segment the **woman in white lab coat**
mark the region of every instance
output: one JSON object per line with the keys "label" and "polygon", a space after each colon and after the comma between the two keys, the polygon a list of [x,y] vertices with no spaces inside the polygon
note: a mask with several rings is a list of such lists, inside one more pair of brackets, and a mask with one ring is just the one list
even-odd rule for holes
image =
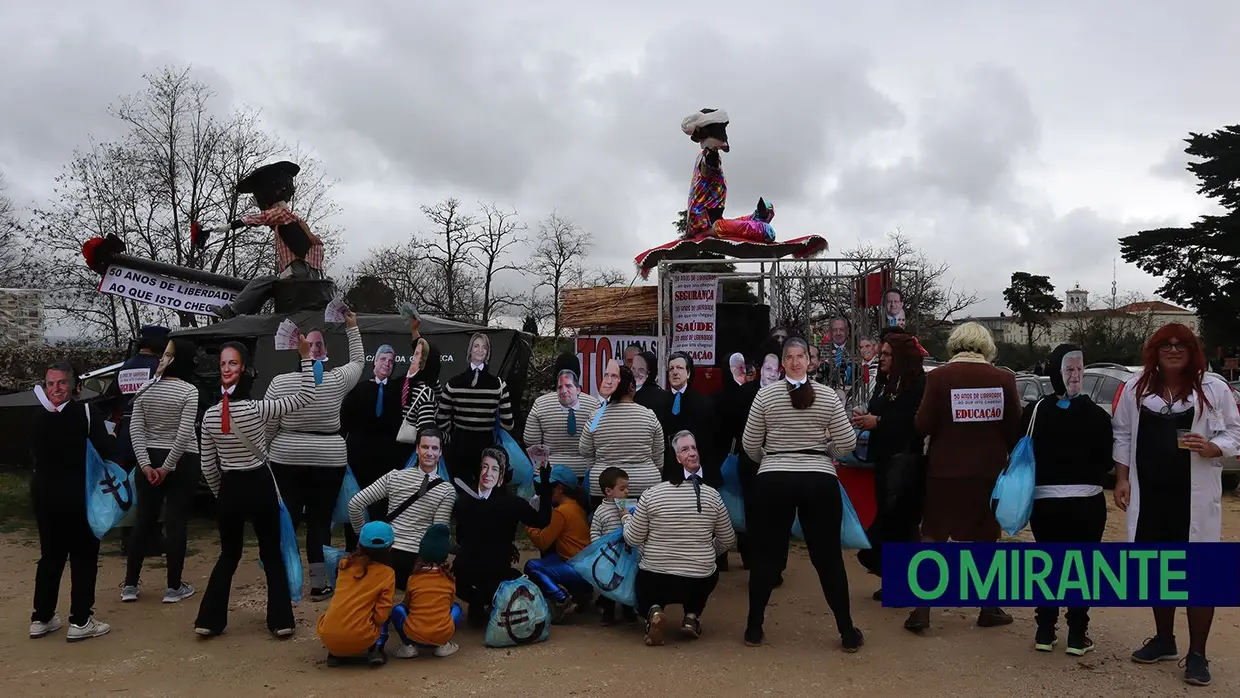
{"label": "woman in white lab coat", "polygon": [[[1206,372],[1205,356],[1199,341],[1187,326],[1174,323],[1163,326],[1147,341],[1143,351],[1144,371],[1125,385],[1113,417],[1114,451],[1117,479],[1114,494],[1117,506],[1127,514],[1127,540],[1139,543],[1219,542],[1221,535],[1221,478],[1223,461],[1240,453],[1240,415],[1228,384]],[[1188,608],[1189,650],[1184,660],[1186,682],[1205,686],[1211,681],[1205,651],[1214,608]],[[1174,632],[1174,607],[1153,608],[1157,634],[1131,655],[1133,660],[1142,664],[1179,658]]]}

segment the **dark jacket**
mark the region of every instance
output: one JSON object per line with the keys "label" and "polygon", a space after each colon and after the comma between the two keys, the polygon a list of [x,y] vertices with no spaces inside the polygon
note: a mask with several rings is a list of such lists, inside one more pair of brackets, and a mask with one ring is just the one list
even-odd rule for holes
{"label": "dark jacket", "polygon": [[477,499],[458,489],[456,509],[456,537],[459,549],[453,563],[454,569],[472,574],[492,574],[511,567],[515,563],[516,549],[514,543],[518,525],[542,529],[549,525],[551,520],[551,496],[540,497],[540,509],[536,510],[527,502],[504,488],[495,488],[487,499]]}
{"label": "dark jacket", "polygon": [[694,434],[702,466],[702,478],[705,483],[718,489],[722,484],[720,468],[729,443],[721,443],[724,437],[720,424],[720,417],[713,398],[699,393],[690,385],[681,396],[680,414],[672,414],[675,394],[667,390],[668,397],[662,411],[655,412],[661,424],[667,444],[663,467],[663,479],[668,482],[673,474],[683,474],[683,469],[678,460],[671,442],[675,435],[684,429]]}
{"label": "dark jacket", "polygon": [[909,388],[890,396],[882,386],[877,386],[868,406],[869,413],[879,418],[878,426],[870,431],[867,458],[872,461],[886,460],[900,453],[920,454],[922,450],[922,440],[916,429],[915,422],[917,412],[922,402],[926,381],[924,373]]}
{"label": "dark jacket", "polygon": [[1037,415],[1032,436],[1036,466],[1036,485],[1106,485],[1109,473],[1113,466],[1112,457],[1113,436],[1110,416],[1087,395],[1082,394],[1070,401],[1066,408],[1057,407],[1058,398],[1051,396],[1034,403],[1025,409],[1020,434],[1025,434],[1036,407]]}
{"label": "dark jacket", "polygon": [[402,467],[413,452],[413,445],[397,442],[396,437],[404,417],[401,403],[403,378],[393,374],[384,386],[382,416],[375,416],[379,385],[372,380],[361,381],[346,395],[341,408],[341,434],[345,437],[349,463],[355,466],[360,463],[377,473]]}
{"label": "dark jacket", "polygon": [[[88,438],[102,458],[115,461],[117,454],[117,440],[107,433],[104,414],[82,402],[72,401],[60,412],[49,412],[41,408],[32,419],[30,438],[34,467],[31,488],[35,506],[53,511],[85,512],[85,474],[86,444]],[[89,433],[86,412],[89,408],[90,412]]]}
{"label": "dark jacket", "polygon": [[[1021,435],[1022,404],[1013,374],[983,361],[957,358],[927,374],[923,399],[915,418],[916,431],[931,438],[927,478],[966,478],[994,480],[1006,465],[1008,455]],[[1002,413],[983,417],[970,413],[979,403],[969,398],[968,391],[1001,390],[1002,400],[989,408]],[[953,391],[957,391],[957,404],[953,404]]]}

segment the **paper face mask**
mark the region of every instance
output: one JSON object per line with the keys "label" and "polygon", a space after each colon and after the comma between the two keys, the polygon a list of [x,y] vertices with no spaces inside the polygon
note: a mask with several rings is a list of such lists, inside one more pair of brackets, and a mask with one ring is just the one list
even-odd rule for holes
{"label": "paper face mask", "polygon": [[1064,384],[1067,397],[1074,398],[1080,393],[1082,385],[1084,366],[1083,352],[1073,351],[1065,354],[1062,360],[1060,369]]}
{"label": "paper face mask", "polygon": [[764,358],[761,370],[760,386],[765,387],[774,382],[779,380],[780,363],[778,357],[773,354],[767,354]]}

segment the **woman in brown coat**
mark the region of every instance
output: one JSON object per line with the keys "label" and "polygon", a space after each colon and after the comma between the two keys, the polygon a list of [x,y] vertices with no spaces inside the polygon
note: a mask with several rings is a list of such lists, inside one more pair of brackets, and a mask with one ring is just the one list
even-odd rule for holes
{"label": "woman in brown coat", "polygon": [[[972,321],[955,328],[947,341],[950,362],[927,374],[924,395],[915,420],[916,431],[929,438],[929,453],[921,538],[927,542],[995,542],[1001,532],[990,506],[990,497],[997,477],[1007,464],[1008,455],[1020,437],[1022,406],[1013,373],[991,365],[998,352],[988,329]],[[998,607],[982,607],[977,622],[983,628],[1011,624],[1013,618]],[[909,630],[917,633],[929,627],[929,607],[915,608],[904,625]]]}

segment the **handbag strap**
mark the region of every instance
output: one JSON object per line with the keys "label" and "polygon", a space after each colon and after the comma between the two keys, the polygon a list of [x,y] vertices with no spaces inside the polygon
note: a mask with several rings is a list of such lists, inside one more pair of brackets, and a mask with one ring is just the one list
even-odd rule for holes
{"label": "handbag strap", "polygon": [[260,451],[245,433],[240,424],[237,424],[232,431],[250,452],[264,463],[272,477],[274,486],[279,500],[282,501],[282,497],[274,471],[271,467],[267,454]]}
{"label": "handbag strap", "polygon": [[1037,403],[1035,403],[1026,435],[1031,438],[1034,432],[1034,427],[1038,413],[1038,411],[1045,398],[1040,398]]}
{"label": "handbag strap", "polygon": [[437,478],[429,483],[426,490],[416,492],[411,496],[405,500],[382,519],[390,524],[418,500],[423,494],[427,494],[437,486],[445,482],[441,479]]}

